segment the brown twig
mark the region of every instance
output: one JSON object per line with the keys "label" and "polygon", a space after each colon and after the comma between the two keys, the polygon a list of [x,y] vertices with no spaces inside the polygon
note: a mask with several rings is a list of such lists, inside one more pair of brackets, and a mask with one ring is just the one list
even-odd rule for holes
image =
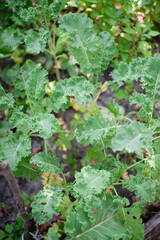
{"label": "brown twig", "polygon": [[[113,167],[118,168],[116,166],[109,164],[106,163],[99,160],[94,160],[96,159],[92,160],[93,161],[97,161],[103,164]],[[93,162],[92,161],[92,163],[93,163]]]}
{"label": "brown twig", "polygon": [[7,161],[5,160],[0,166],[0,175],[3,175],[6,179],[12,192],[17,204],[19,207],[20,211],[20,215],[22,216],[24,224],[24,235],[26,240],[32,239],[32,237],[29,232],[30,228],[30,222],[28,218],[27,212],[25,208],[25,205],[24,200],[21,194],[19,186],[17,183],[17,182],[16,178],[11,170]]}

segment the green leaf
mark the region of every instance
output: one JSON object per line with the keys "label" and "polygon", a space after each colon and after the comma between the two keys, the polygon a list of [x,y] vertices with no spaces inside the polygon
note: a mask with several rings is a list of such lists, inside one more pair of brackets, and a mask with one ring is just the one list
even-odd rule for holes
{"label": "green leaf", "polygon": [[110,102],[105,104],[107,105],[107,107],[111,113],[113,113],[116,118],[119,114],[120,116],[120,111],[119,106],[115,104],[115,100],[114,99],[110,99]]}
{"label": "green leaf", "polygon": [[30,163],[32,164],[36,164],[42,171],[47,172],[52,172],[56,174],[59,174],[61,171],[59,164],[59,159],[54,155],[50,153],[47,154],[46,152],[42,152],[38,153],[31,158]]}
{"label": "green leaf", "polygon": [[60,13],[67,3],[67,0],[55,0],[54,2],[49,5],[49,10],[51,17],[53,21],[56,21]]}
{"label": "green leaf", "polygon": [[58,207],[62,200],[62,189],[58,186],[54,185],[53,187],[49,186],[44,187],[35,197],[33,203],[31,204],[32,208],[32,213],[35,220],[38,224],[42,224],[46,222],[51,219],[52,219],[53,215],[53,214],[58,215],[59,213]]}
{"label": "green leaf", "polygon": [[134,81],[134,80],[138,80],[139,78],[143,77],[146,67],[148,63],[148,59],[146,58],[136,58],[135,60],[134,58],[130,64],[128,64],[125,62],[120,62],[117,69],[113,70],[111,74],[111,75],[114,80],[113,82],[117,83],[120,88],[124,83],[124,82],[128,82],[130,83]]}
{"label": "green leaf", "polygon": [[63,16],[61,20],[60,29],[62,36],[67,36],[68,38],[67,40],[69,44],[69,49],[71,53],[79,63],[83,73],[85,74],[88,73],[101,74],[101,69],[106,69],[109,63],[112,59],[115,54],[115,47],[114,42],[109,33],[105,32],[101,32],[97,37],[96,33],[93,30],[93,24],[92,20],[85,15],[81,13],[70,13]]}
{"label": "green leaf", "polygon": [[135,58],[137,59],[133,59],[131,63],[129,65],[129,75],[128,77],[130,81],[131,82],[135,80],[138,81],[140,77],[141,78],[142,78],[145,72],[145,69],[148,63],[149,59],[147,58]]}
{"label": "green leaf", "polygon": [[2,75],[3,81],[11,85],[15,82],[14,81],[20,73],[19,65],[17,64],[12,67],[7,67],[2,70]]}
{"label": "green leaf", "polygon": [[15,79],[14,84],[17,89],[25,92],[26,93],[28,102],[33,104],[34,106],[35,104],[35,102],[41,102],[45,94],[45,84],[48,82],[47,75],[48,74],[46,70],[42,69],[41,67],[30,60],[27,60],[24,65],[20,68],[20,72],[19,76]]}
{"label": "green leaf", "polygon": [[59,239],[61,235],[54,229],[50,227],[47,233],[47,235],[49,238],[50,239],[59,240]]}
{"label": "green leaf", "polygon": [[96,116],[91,117],[87,120],[85,122],[80,129],[81,130],[76,129],[76,137],[78,142],[82,142],[86,145],[96,143],[102,139],[103,140],[106,136],[114,133],[114,129],[116,128],[112,123],[106,120],[102,119],[101,120],[99,115],[94,115]]}
{"label": "green leaf", "polygon": [[104,31],[105,32],[101,32],[99,35],[101,42],[101,52],[102,64],[101,68],[105,70],[106,69],[113,58],[116,52],[116,45],[114,43],[114,38],[111,37],[109,33]]}
{"label": "green leaf", "polygon": [[7,233],[11,233],[13,230],[13,226],[9,224],[6,224],[5,226],[5,230]]}
{"label": "green leaf", "polygon": [[22,42],[22,37],[20,35],[19,31],[13,28],[9,27],[7,28],[2,32],[1,37],[0,37],[3,44],[3,46],[9,47],[10,49],[15,50]]}
{"label": "green leaf", "polygon": [[[160,99],[158,98],[160,90],[160,54],[156,53],[155,56],[150,59],[149,60],[145,69],[145,72],[143,77],[141,81],[143,86],[146,90],[146,94],[151,98],[153,102],[157,99],[158,100]],[[158,96],[157,95],[158,93]]]}
{"label": "green leaf", "polygon": [[134,121],[132,123],[128,125],[120,126],[117,130],[115,137],[112,140],[112,147],[113,151],[121,151],[125,149],[129,152],[135,152],[138,154],[139,154],[150,145],[151,145],[152,141],[152,132],[150,129],[146,128],[144,124]]}
{"label": "green leaf", "polygon": [[153,202],[155,199],[155,195],[156,191],[155,190],[155,186],[154,181],[147,177],[145,177],[142,175],[135,175],[137,176],[130,175],[130,178],[129,176],[128,180],[122,182],[124,183],[123,186],[124,187],[133,192],[138,196],[136,197],[140,197],[142,202],[145,203]]}
{"label": "green leaf", "polygon": [[69,107],[70,106],[70,102],[69,98],[66,97],[63,92],[61,92],[58,90],[54,91],[54,92],[51,98],[52,105],[54,112],[58,113],[61,108],[63,111]]}
{"label": "green leaf", "polygon": [[17,129],[22,130],[23,127],[27,128],[26,129],[28,128],[29,118],[30,120],[29,115],[22,113],[24,112],[19,112],[17,111],[15,112],[14,112],[9,120],[9,122],[12,128],[19,128]]}
{"label": "green leaf", "polygon": [[4,110],[10,108],[12,108],[14,106],[14,102],[13,95],[10,93],[6,94],[2,86],[0,84],[0,110]]}
{"label": "green leaf", "polygon": [[7,235],[3,230],[0,230],[0,240],[3,240]]}
{"label": "green leaf", "polygon": [[135,30],[131,28],[123,28],[123,32],[124,31],[127,33],[131,34],[135,34]]}
{"label": "green leaf", "polygon": [[140,94],[134,93],[130,98],[129,100],[131,104],[136,104],[137,107],[142,107],[138,113],[138,116],[142,119],[146,119],[144,120],[149,121],[151,119],[152,115],[152,104],[150,98],[149,98],[144,94]]}
{"label": "green leaf", "polygon": [[133,237],[129,239],[142,240],[144,236],[144,225],[142,224],[141,213],[139,206],[138,206],[134,204],[131,207],[127,208],[123,208],[122,211],[122,217],[125,221],[125,227],[129,232],[130,236],[132,236]]}
{"label": "green leaf", "polygon": [[0,160],[7,160],[12,171],[15,171],[22,157],[25,157],[29,155],[30,153],[31,145],[31,141],[28,135],[19,135],[16,133],[12,133],[6,138],[8,139],[3,140],[0,145],[1,145],[1,151]]}
{"label": "green leaf", "polygon": [[76,180],[76,184],[74,184],[74,191],[85,198],[86,197],[90,195],[96,194],[100,194],[104,188],[105,189],[108,188],[109,184],[110,186],[110,172],[103,170],[94,169],[89,166],[85,167],[83,167],[80,173],[76,173],[75,176]]}
{"label": "green leaf", "polygon": [[25,22],[29,24],[33,22],[34,20],[35,22],[35,20],[39,14],[39,10],[38,12],[37,9],[33,7],[28,7],[27,9],[25,8],[21,8],[20,12],[19,13],[20,18]]}
{"label": "green leaf", "polygon": [[69,105],[68,96],[72,96],[75,97],[75,100],[77,104],[83,104],[90,101],[91,99],[91,94],[93,94],[94,90],[94,88],[92,84],[84,77],[71,77],[57,82],[55,90],[51,98],[51,102],[53,103],[53,108],[56,113],[60,108],[65,109],[66,106],[66,109]]}
{"label": "green leaf", "polygon": [[87,18],[87,16],[83,14],[75,13],[71,13],[64,15],[62,19],[61,18],[60,30],[61,34],[68,37],[69,48],[71,53],[79,63],[84,74],[93,72],[95,73],[99,73],[101,68],[101,65],[102,61],[100,53],[101,53],[100,48],[101,41],[100,40],[96,35],[93,30],[93,23],[91,19]]}
{"label": "green leaf", "polygon": [[[110,194],[108,194],[106,198],[102,198],[100,199],[99,208],[95,213],[90,216],[90,211],[91,209],[89,207],[89,213],[88,210],[85,204],[81,204],[77,207],[76,212],[70,211],[67,217],[67,219],[65,223],[65,232],[69,233],[70,236],[74,239],[84,240],[89,239],[95,240],[100,239],[106,239],[104,240],[114,239],[118,240],[119,239],[125,239],[125,236],[128,236],[127,230],[122,226],[122,223],[118,215],[119,212],[122,208],[122,201],[121,201],[115,197],[114,197]],[[90,202],[91,203],[94,207],[94,202]]]}
{"label": "green leaf", "polygon": [[39,31],[40,32],[36,32],[31,29],[27,32],[26,31],[26,35],[24,39],[25,43],[27,47],[27,51],[29,51],[31,53],[37,53],[44,52],[45,50],[47,41],[49,37],[49,35],[48,31],[43,29],[44,28],[40,28]]}
{"label": "green leaf", "polygon": [[160,32],[152,30],[148,32],[148,35],[153,36],[153,37],[156,36],[160,35]]}
{"label": "green leaf", "polygon": [[59,125],[58,126],[58,121],[54,116],[53,114],[41,113],[38,114],[30,119],[29,126],[34,134],[34,132],[39,132],[40,137],[41,137],[45,139],[49,139],[57,130]]}
{"label": "green leaf", "polygon": [[38,66],[35,66],[37,67],[31,70],[33,71],[29,72],[29,75],[27,80],[26,78],[27,86],[27,90],[28,98],[29,102],[41,101],[43,99],[45,92],[45,85],[48,81],[47,77],[45,76],[48,74],[47,71]]}
{"label": "green leaf", "polygon": [[153,147],[148,148],[147,155],[148,153],[147,159],[148,163],[152,169],[153,168],[156,169],[158,172],[160,168],[160,140],[158,140],[154,142],[152,146]]}
{"label": "green leaf", "polygon": [[59,126],[58,121],[53,114],[44,113],[40,113],[34,116],[33,117],[23,113],[24,112],[14,112],[11,117],[9,121],[12,127],[13,128],[17,128],[21,131],[23,132],[27,132],[31,129],[33,133],[38,132],[39,132],[40,137],[47,139],[49,138],[55,133]]}
{"label": "green leaf", "polygon": [[120,62],[118,66],[118,68],[113,71],[112,71],[111,75],[114,80],[113,82],[116,82],[120,88],[123,85],[124,84],[122,83],[128,80],[129,71],[129,67],[127,63],[125,62]]}
{"label": "green leaf", "polygon": [[31,156],[27,156],[27,157],[21,159],[21,162],[20,160],[19,164],[14,172],[14,175],[19,178],[22,177],[28,180],[28,181],[32,180],[33,181],[37,181],[41,178],[42,172],[37,166],[31,166],[30,161]]}

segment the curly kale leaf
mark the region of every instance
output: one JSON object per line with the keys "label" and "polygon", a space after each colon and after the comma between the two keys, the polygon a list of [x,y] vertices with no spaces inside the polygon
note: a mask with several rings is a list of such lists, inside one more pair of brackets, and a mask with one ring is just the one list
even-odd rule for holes
{"label": "curly kale leaf", "polygon": [[30,160],[31,156],[27,156],[27,157],[21,159],[21,162],[20,160],[19,164],[14,172],[14,175],[19,178],[21,177],[26,178],[29,182],[30,180],[33,181],[37,181],[41,178],[42,172],[40,168],[36,166],[34,166],[30,164]]}
{"label": "curly kale leaf", "polygon": [[107,120],[101,119],[99,115],[94,115],[96,116],[91,117],[87,120],[85,122],[81,127],[80,130],[76,129],[76,137],[78,142],[83,142],[85,145],[97,143],[98,141],[102,141],[106,136],[113,135],[115,130],[116,126],[112,125],[114,124],[112,123]]}
{"label": "curly kale leaf", "polygon": [[0,143],[1,147],[0,150],[1,148],[0,161],[7,160],[12,171],[15,171],[18,165],[22,158],[23,157],[27,157],[30,153],[31,145],[31,141],[28,135],[21,135],[17,133],[12,133],[4,140]]}
{"label": "curly kale leaf", "polygon": [[22,42],[22,37],[21,33],[17,30],[13,28],[9,27],[5,29],[1,34],[1,35],[0,39],[2,43],[0,44],[2,44],[1,47],[4,47],[2,46],[10,48],[12,50],[18,49],[17,48]]}
{"label": "curly kale leaf", "polygon": [[84,198],[90,195],[99,194],[103,191],[101,190],[108,188],[108,187],[110,184],[110,172],[103,170],[94,169],[89,166],[85,167],[83,167],[80,173],[77,173],[75,174],[76,182],[73,187],[75,192],[78,193],[79,196],[83,196]]}
{"label": "curly kale leaf", "polygon": [[36,32],[32,30],[31,29],[26,32],[26,36],[24,37],[24,41],[27,47],[27,51],[29,51],[31,53],[37,53],[44,52],[45,50],[47,41],[49,37],[49,34],[47,30],[44,30],[43,28],[38,31],[40,32]]}
{"label": "curly kale leaf", "polygon": [[31,60],[27,60],[25,64],[19,69],[19,76],[14,80],[14,84],[17,89],[21,91],[25,91],[25,93],[27,97],[27,101],[33,106],[37,103],[42,102],[43,98],[45,94],[45,84],[48,82],[47,73],[48,75],[47,71],[36,64],[32,61]]}
{"label": "curly kale leaf", "polygon": [[[123,221],[120,219],[119,214],[122,208],[123,202],[110,194],[108,194],[107,197],[102,198],[96,199],[92,196],[90,200],[86,197],[87,204],[80,201],[75,211],[69,211],[65,225],[65,231],[74,239],[78,239],[83,240],[90,239],[94,240],[101,239],[114,239],[118,240],[119,239],[123,239],[128,236],[127,230],[123,226]],[[98,208],[96,207],[98,203]]]}
{"label": "curly kale leaf", "polygon": [[142,223],[141,215],[141,211],[138,205],[133,204],[131,207],[127,208],[122,208],[121,218],[124,219],[125,224],[125,228],[128,230],[128,234],[133,237],[131,239],[139,240],[143,239],[144,235],[144,227]]}
{"label": "curly kale leaf", "polygon": [[42,171],[47,172],[52,172],[56,174],[59,174],[61,171],[59,164],[59,159],[54,155],[50,153],[47,154],[46,152],[41,152],[37,154],[32,157],[30,161],[32,165],[33,164],[36,164]]}
{"label": "curly kale leaf", "polygon": [[69,97],[73,96],[75,99],[76,103],[81,104],[83,104],[90,101],[91,99],[91,94],[93,94],[94,90],[94,88],[92,84],[83,77],[72,77],[70,78],[58,81],[56,85],[55,92],[54,90],[53,94],[51,98],[51,101],[53,105],[53,108],[55,112],[58,112],[60,108],[64,109],[68,107],[69,107]]}
{"label": "curly kale leaf", "polygon": [[135,175],[137,176],[130,175],[130,177],[125,181],[123,181],[123,187],[124,187],[131,191],[135,191],[133,192],[138,196],[136,197],[140,197],[142,202],[144,203],[153,202],[155,199],[155,194],[156,194],[154,181],[147,177],[145,177],[142,175]]}
{"label": "curly kale leaf", "polygon": [[0,110],[4,110],[8,108],[12,108],[14,106],[14,102],[13,95],[10,93],[6,94],[2,86],[0,84]]}
{"label": "curly kale leaf", "polygon": [[145,94],[141,94],[133,93],[133,94],[130,98],[129,100],[131,104],[136,104],[137,107],[141,107],[141,108],[138,113],[138,116],[142,119],[146,119],[144,120],[149,121],[151,119],[152,111],[152,103],[149,97],[148,98]]}
{"label": "curly kale leaf", "polygon": [[113,57],[115,53],[115,47],[111,38],[108,33],[102,32],[98,37],[93,30],[93,24],[92,20],[88,18],[85,14],[73,13],[68,14],[64,15],[60,22],[60,31],[62,35],[68,37],[69,49],[71,53],[79,63],[83,73],[91,73],[100,74],[102,68],[105,69],[109,62]]}
{"label": "curly kale leaf", "polygon": [[35,220],[38,224],[42,224],[46,222],[52,218],[53,216],[53,214],[58,215],[59,213],[58,207],[60,204],[62,200],[62,189],[58,186],[54,185],[53,187],[49,186],[44,187],[35,197],[33,203],[31,204],[32,208],[32,213]]}
{"label": "curly kale leaf", "polygon": [[159,171],[160,167],[160,140],[157,140],[157,142],[156,140],[150,148],[148,148],[147,155],[148,153],[147,159],[148,163],[150,166],[151,167],[158,171]]}
{"label": "curly kale leaf", "polygon": [[34,116],[30,116],[21,112],[14,112],[9,121],[13,129],[14,128],[19,128],[17,129],[25,133],[27,131],[31,130],[33,133],[38,132],[39,132],[40,137],[45,138],[43,139],[48,139],[55,133],[59,126],[58,121],[53,114],[44,113],[40,113]]}
{"label": "curly kale leaf", "polygon": [[48,139],[55,133],[58,128],[58,121],[54,116],[53,114],[49,114],[45,113],[46,114],[40,113],[30,119],[29,125],[33,133],[34,132],[39,132],[40,137],[45,138],[43,139]]}
{"label": "curly kale leaf", "polygon": [[150,145],[152,144],[152,131],[146,127],[143,123],[139,123],[139,122],[134,121],[130,124],[128,124],[121,126],[117,129],[115,137],[112,140],[112,147],[113,151],[121,151],[125,149],[129,152],[135,152],[138,154],[139,154]]}
{"label": "curly kale leaf", "polygon": [[118,84],[119,88],[120,87],[126,82],[128,82],[129,83],[134,81],[135,80],[139,80],[137,79],[142,78],[145,71],[145,69],[148,63],[148,59],[146,58],[136,58],[129,64],[128,64],[125,62],[120,62],[117,69],[114,69],[111,74],[112,78],[113,78],[113,82]]}
{"label": "curly kale leaf", "polygon": [[146,92],[146,96],[147,94],[149,98],[153,100],[152,101],[158,100],[160,99],[159,95],[160,89],[160,55],[158,52],[155,56],[148,60],[150,61],[147,62],[147,66],[146,66],[143,78],[141,79],[142,83],[142,86],[145,88]]}

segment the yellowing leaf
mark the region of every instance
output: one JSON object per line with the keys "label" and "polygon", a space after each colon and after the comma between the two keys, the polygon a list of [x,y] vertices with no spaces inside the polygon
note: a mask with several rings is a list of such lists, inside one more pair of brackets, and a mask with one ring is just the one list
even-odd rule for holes
{"label": "yellowing leaf", "polygon": [[48,185],[53,186],[53,182],[54,183],[57,185],[61,185],[63,181],[63,180],[58,173],[58,175],[54,174],[56,173],[45,172],[42,174],[43,181],[42,179],[42,183],[44,186]]}
{"label": "yellowing leaf", "polygon": [[79,111],[80,110],[80,106],[74,101],[72,102],[71,103],[72,108],[76,111]]}
{"label": "yellowing leaf", "polygon": [[108,86],[108,82],[104,82],[104,83],[101,87],[101,91],[102,93],[106,91],[108,87],[107,84]]}

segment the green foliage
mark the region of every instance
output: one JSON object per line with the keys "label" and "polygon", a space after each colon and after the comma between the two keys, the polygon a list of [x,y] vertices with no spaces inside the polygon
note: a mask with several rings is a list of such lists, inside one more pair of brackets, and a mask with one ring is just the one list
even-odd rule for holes
{"label": "green foliage", "polygon": [[46,186],[35,196],[34,201],[32,204],[32,213],[35,220],[37,222],[40,224],[42,224],[51,219],[53,215],[53,214],[58,215],[59,213],[57,206],[58,207],[62,200],[62,190],[59,186],[55,186],[51,187],[52,186]]}
{"label": "green foliage", "polygon": [[[62,36],[67,36],[68,38],[69,47],[70,51],[80,65],[81,69],[84,74],[89,73],[94,73],[99,74],[102,69],[106,68],[109,63],[112,59],[115,53],[115,49],[112,38],[110,36],[107,32],[102,32],[98,37],[93,30],[93,24],[91,20],[86,15],[77,13],[69,13],[71,14],[64,15],[61,21],[60,29]],[[108,51],[110,46],[112,51]]]}
{"label": "green foliage", "polygon": [[122,218],[124,217],[125,222],[125,226],[132,237],[131,239],[134,239],[139,240],[143,239],[144,234],[143,231],[143,226],[142,221],[140,217],[141,214],[139,206],[138,206],[134,204],[131,207],[127,208],[123,208],[122,211]]}
{"label": "green foliage", "polygon": [[131,191],[134,191],[138,197],[140,197],[142,202],[153,202],[155,199],[155,189],[154,182],[149,178],[145,177],[141,175],[139,175],[133,176],[132,174],[128,180],[129,181],[125,181],[123,186]]}
{"label": "green foliage", "polygon": [[88,166],[89,167],[84,167],[81,172],[82,173],[76,173],[75,176],[76,180],[76,184],[74,184],[74,191],[80,196],[84,197],[84,198],[88,196],[101,193],[103,189],[106,189],[110,184],[110,173],[104,170],[95,170]]}
{"label": "green foliage", "polygon": [[51,137],[56,131],[58,128],[58,120],[51,114],[46,114],[40,113],[32,117],[31,117],[28,115],[21,112],[15,112],[10,119],[10,123],[13,128],[17,128],[21,131],[24,132],[28,132],[30,128],[30,130],[34,133],[37,132],[39,132],[40,137],[47,139]]}
{"label": "green foliage", "polygon": [[14,28],[8,27],[10,28],[5,29],[1,35],[1,39],[0,37],[2,44],[1,42],[1,47],[7,47],[11,49],[11,50],[15,50],[22,42],[22,38],[18,30],[12,29]]}
{"label": "green foliage", "polygon": [[14,102],[13,95],[10,93],[6,94],[2,86],[0,86],[0,110],[3,110],[8,108],[12,108],[14,106]]}
{"label": "green foliage", "polygon": [[0,142],[0,153],[1,151],[0,158],[1,162],[7,159],[7,160],[12,171],[15,171],[18,165],[22,158],[27,156],[30,154],[31,144],[30,137],[29,139],[28,135],[24,135],[16,133],[12,133],[5,139]]}
{"label": "green foliage", "polygon": [[69,107],[69,97],[75,97],[75,99],[76,103],[81,104],[83,104],[90,101],[91,99],[91,94],[93,94],[94,90],[94,88],[92,84],[83,77],[74,77],[62,80],[61,80],[56,83],[56,86],[54,91],[51,97],[51,103],[52,101],[54,111],[58,113],[59,109],[63,109],[63,110]]}
{"label": "green foliage", "polygon": [[[24,177],[28,180],[38,180],[45,171],[48,176],[44,188],[35,197],[32,204],[32,215],[37,224],[42,224],[54,218],[54,223],[46,235],[50,238],[58,239],[66,236],[66,239],[91,239],[95,240],[110,239],[135,239],[139,240],[143,238],[143,226],[141,217],[145,204],[158,201],[160,192],[159,183],[159,120],[157,110],[160,98],[160,53],[152,57],[145,47],[152,36],[158,36],[159,32],[153,27],[153,21],[149,21],[147,10],[148,6],[156,6],[150,1],[133,1],[127,2],[122,0],[116,1],[104,1],[94,0],[70,2],[63,0],[49,1],[45,0],[25,1],[17,1],[7,0],[7,13],[12,9],[13,14],[8,13],[8,21],[2,21],[1,36],[0,56],[10,56],[14,61],[20,63],[2,70],[3,85],[7,90],[0,86],[0,110],[3,110],[2,115],[3,122],[0,126],[5,131],[0,131],[0,163],[7,160],[11,169],[16,177]],[[130,119],[131,112],[127,116],[115,102],[114,97],[103,106],[96,104],[100,94],[104,92],[104,86],[99,81],[101,75],[106,76],[104,72],[116,53],[116,57],[124,59],[111,74],[113,84],[121,88],[114,94],[120,98],[122,94],[140,109],[137,114],[140,122],[136,121],[136,116]],[[82,161],[83,167],[79,172],[75,172],[79,157],[66,151],[72,146],[74,136],[79,143],[86,146],[86,155]],[[140,201],[130,206],[127,199],[119,197],[117,185],[121,185],[134,193]],[[70,106],[80,112],[76,114],[69,127],[61,118],[62,110],[66,111]],[[31,152],[31,142],[36,138],[40,138],[44,145],[39,153]],[[73,165],[72,176],[75,180],[74,182],[67,182],[69,174],[65,173],[60,161]],[[133,81],[139,82],[142,88],[140,93],[133,92]],[[5,237],[7,232],[13,235],[14,229],[8,225],[1,235]],[[139,22],[141,12],[146,13],[143,26]],[[62,156],[65,160],[55,157],[60,147],[63,151]],[[130,56],[135,57],[142,53],[146,58],[136,58],[129,62]],[[111,36],[116,36],[116,43],[121,43],[116,51],[114,40]],[[27,196],[23,194],[26,204],[30,206],[30,201]],[[69,119],[68,112],[63,115]],[[79,12],[87,12],[91,19],[84,13]],[[155,14],[153,9],[153,18],[156,19]],[[80,11],[76,11],[80,6]],[[139,51],[134,53],[135,49]]]}
{"label": "green foliage", "polygon": [[[77,6],[81,12],[85,12],[93,20],[95,24],[94,29],[95,27],[96,32],[107,31],[115,38],[116,43],[118,47],[117,52],[117,56],[118,58],[128,62],[133,58],[137,57],[140,55],[147,57],[152,57],[152,51],[151,51],[154,47],[152,43],[152,37],[160,35],[159,30],[156,24],[160,11],[160,5],[159,1],[137,1],[133,0],[127,1],[123,0],[115,1],[105,1],[91,0],[87,1],[81,0],[76,1]],[[114,63],[117,65],[117,59]]]}
{"label": "green foliage", "polygon": [[97,115],[95,115],[87,120],[81,128],[81,129],[76,131],[76,135],[77,139],[78,142],[82,142],[86,145],[96,143],[97,141],[101,141],[108,135],[112,135],[114,132],[115,126],[110,122],[106,120],[102,119]]}
{"label": "green foliage", "polygon": [[146,128],[144,124],[133,121],[131,124],[122,126],[119,127],[116,132],[116,136],[112,139],[112,149],[115,151],[121,151],[124,149],[125,149],[129,152],[135,152],[138,154],[139,154],[151,144],[152,140],[152,131],[147,128]]}
{"label": "green foliage", "polygon": [[39,32],[34,32],[33,30],[29,30],[27,33],[27,34],[24,39],[27,49],[30,53],[35,53],[44,52],[45,50],[46,45],[48,38],[49,33],[45,30],[44,29],[40,29]]}
{"label": "green foliage", "polygon": [[44,153],[39,153],[32,157],[30,163],[35,164],[41,169],[45,172],[52,172],[56,174],[60,173],[61,171],[59,164],[59,159],[57,157],[50,153],[42,152]]}
{"label": "green foliage", "polygon": [[67,220],[65,224],[65,231],[69,233],[72,238],[84,240],[85,239],[111,239],[109,238],[116,239],[120,239],[127,235],[127,230],[122,226],[122,222],[119,217],[118,215],[120,211],[122,208],[122,201],[112,198],[114,197],[108,194],[108,196],[102,199],[99,199],[99,210],[94,213],[92,209],[92,206],[94,205],[94,201],[93,197],[92,199],[89,206],[87,206],[82,202],[81,201],[77,207],[76,212],[70,211],[68,215]]}
{"label": "green foliage", "polygon": [[32,130],[32,132],[39,132],[39,134],[42,138],[47,139],[51,137],[56,131],[58,128],[58,120],[53,116],[55,115],[49,114],[45,114],[41,113],[36,116],[32,118],[31,119],[30,125]]}

